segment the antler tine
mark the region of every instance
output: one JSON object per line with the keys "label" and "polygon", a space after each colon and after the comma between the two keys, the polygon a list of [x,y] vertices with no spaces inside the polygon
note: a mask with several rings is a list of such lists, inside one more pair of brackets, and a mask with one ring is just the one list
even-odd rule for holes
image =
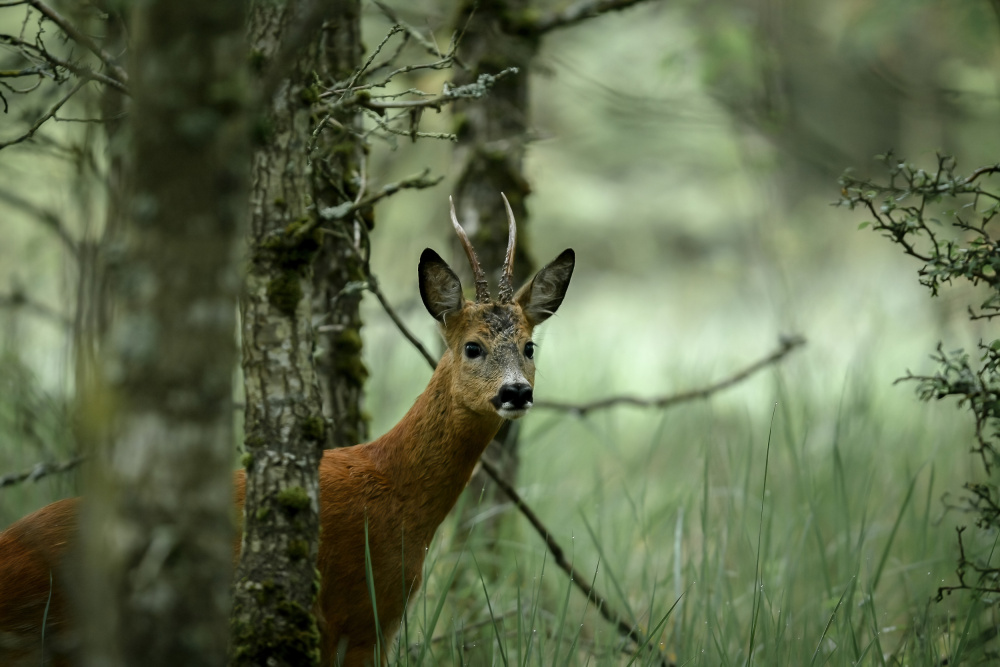
{"label": "antler tine", "polygon": [[500,303],[509,303],[513,302],[514,290],[512,282],[514,257],[516,244],[516,225],[514,215],[508,200],[503,192],[501,192],[508,218],[508,244],[506,252],[505,260],[499,284],[499,299]]}
{"label": "antler tine", "polygon": [[491,300],[487,280],[474,249],[466,233],[457,220],[453,199],[449,196],[451,219],[452,223],[470,263],[474,277],[476,293],[476,299],[478,303],[489,303]]}

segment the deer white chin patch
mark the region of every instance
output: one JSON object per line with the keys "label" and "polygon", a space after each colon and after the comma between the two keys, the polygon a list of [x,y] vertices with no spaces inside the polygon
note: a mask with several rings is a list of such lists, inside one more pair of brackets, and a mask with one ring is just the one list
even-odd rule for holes
{"label": "deer white chin patch", "polygon": [[497,409],[497,413],[504,419],[513,420],[523,417],[529,410],[532,404],[530,403],[524,407],[519,409],[515,409],[503,406]]}

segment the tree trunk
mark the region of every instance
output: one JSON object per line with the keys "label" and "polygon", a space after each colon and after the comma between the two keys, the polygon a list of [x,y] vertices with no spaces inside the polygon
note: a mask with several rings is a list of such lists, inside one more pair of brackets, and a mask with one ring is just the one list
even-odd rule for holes
{"label": "tree trunk", "polygon": [[[497,284],[506,253],[508,230],[507,215],[500,193],[506,194],[517,221],[518,232],[513,281],[516,289],[534,273],[535,267],[528,245],[529,220],[525,203],[530,187],[523,173],[529,110],[528,71],[538,49],[538,36],[504,31],[508,17],[525,11],[530,4],[524,0],[463,0],[455,24],[455,32],[464,32],[458,54],[468,68],[456,75],[456,86],[473,82],[482,74],[495,75],[508,68],[517,68],[518,72],[499,79],[486,98],[457,100],[455,104],[455,131],[458,137],[456,156],[460,171],[455,194],[457,215],[468,233],[493,286]],[[512,482],[516,479],[518,465],[516,427],[506,423],[486,455],[495,458],[505,478]],[[469,484],[475,488],[489,488],[483,503],[502,502],[481,472]]]}
{"label": "tree trunk", "polygon": [[251,160],[250,235],[250,269],[242,305],[243,363],[246,394],[245,429],[246,493],[241,555],[234,595],[231,665],[318,665],[319,633],[313,609],[318,586],[315,569],[318,546],[318,465],[327,436],[313,359],[314,337],[312,318],[313,288],[312,263],[321,244],[320,231],[302,232],[315,218],[307,150],[312,135],[311,103],[317,92],[312,80],[317,54],[315,35],[298,2],[274,3],[254,2],[249,22],[251,62],[268,76],[280,76],[272,97],[263,100],[256,126],[258,145]]}
{"label": "tree trunk", "polygon": [[88,495],[83,535],[88,562],[85,619],[88,664],[96,665],[217,665],[224,661],[232,566],[231,473],[235,299],[239,289],[238,249],[243,230],[247,179],[248,135],[245,120],[245,17],[241,4],[151,0],[136,6],[131,28],[130,190],[116,271],[116,310],[104,350],[101,377],[87,392],[83,418],[109,439],[107,453],[100,453]]}
{"label": "tree trunk", "polygon": [[[361,443],[368,439],[368,419],[361,407],[364,386],[368,373],[361,357],[362,348],[360,307],[362,292],[357,286],[366,279],[363,256],[368,253],[368,232],[373,226],[372,209],[367,209],[348,219],[327,224],[314,273],[314,318],[318,323],[317,369],[324,400],[324,413],[333,424],[327,446],[340,447]],[[363,195],[365,146],[361,136],[360,116],[353,109],[333,114],[316,138],[312,158],[314,200],[319,210],[355,200]],[[320,46],[320,76],[323,83],[347,82],[361,64],[362,54],[359,0],[337,0],[334,19],[324,24]]]}

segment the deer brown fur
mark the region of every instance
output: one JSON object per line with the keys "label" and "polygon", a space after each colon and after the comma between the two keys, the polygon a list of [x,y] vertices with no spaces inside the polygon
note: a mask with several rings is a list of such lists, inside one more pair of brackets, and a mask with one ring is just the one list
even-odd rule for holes
{"label": "deer brown fur", "polygon": [[[574,252],[565,250],[513,296],[493,301],[478,290],[476,303],[465,299],[457,276],[433,250],[423,252],[418,271],[421,297],[430,314],[439,322],[447,348],[427,386],[401,421],[383,436],[369,443],[326,452],[319,467],[321,539],[317,565],[322,580],[317,607],[322,636],[323,665],[337,663],[352,667],[373,663],[378,636],[365,571],[366,530],[380,627],[386,641],[397,633],[406,605],[420,587],[425,549],[469,480],[478,459],[505,419],[521,417],[531,407],[534,378],[532,330],[560,306],[574,268]],[[76,537],[79,499],[66,499],[52,504],[16,522],[0,535],[0,665],[39,665],[46,656],[56,665],[68,665],[78,643],[65,586]],[[242,515],[246,475],[241,469],[234,474],[235,504]],[[465,247],[477,278],[483,274],[470,244]],[[46,606],[45,648],[41,640]],[[512,232],[508,257],[514,256]],[[503,274],[509,276],[509,260]]]}

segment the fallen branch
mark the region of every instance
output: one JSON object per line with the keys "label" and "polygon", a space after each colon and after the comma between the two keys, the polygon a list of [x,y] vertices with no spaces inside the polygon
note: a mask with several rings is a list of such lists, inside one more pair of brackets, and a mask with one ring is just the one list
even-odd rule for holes
{"label": "fallen branch", "polygon": [[40,462],[27,471],[0,476],[0,488],[17,484],[26,481],[35,482],[44,477],[51,475],[69,471],[74,469],[82,463],[87,457],[76,455],[65,461],[53,463],[48,463]]}
{"label": "fallen branch", "polygon": [[619,405],[665,409],[681,403],[705,399],[718,392],[733,386],[766,367],[776,364],[797,348],[805,344],[805,339],[800,336],[790,336],[781,338],[779,348],[770,354],[747,367],[720,381],[702,388],[654,398],[644,398],[625,395],[610,397],[580,404],[555,401],[536,401],[534,405],[539,408],[571,412],[581,416],[595,410],[604,409]]}

